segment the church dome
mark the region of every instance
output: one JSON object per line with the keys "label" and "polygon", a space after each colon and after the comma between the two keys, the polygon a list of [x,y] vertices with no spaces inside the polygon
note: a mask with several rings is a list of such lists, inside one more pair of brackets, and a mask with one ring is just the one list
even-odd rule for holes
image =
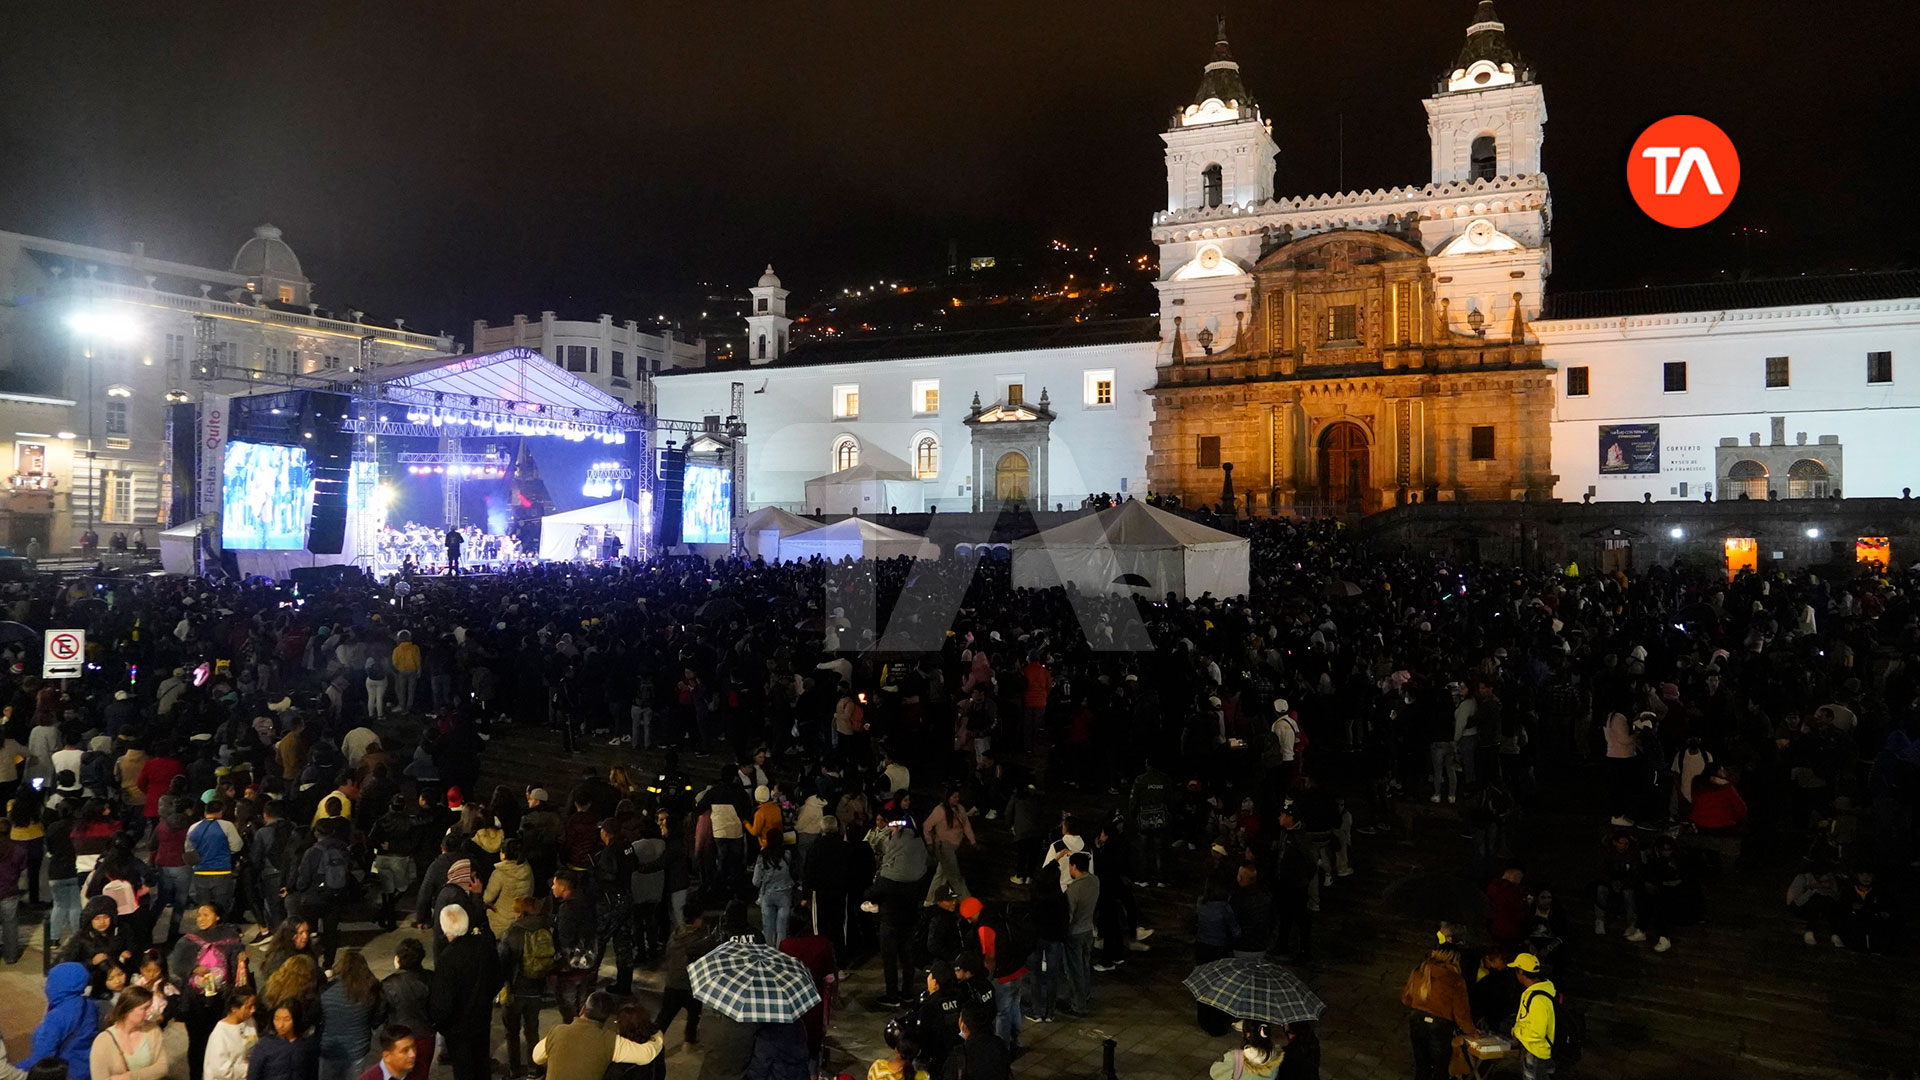
{"label": "church dome", "polygon": [[298,259],[291,247],[282,240],[282,230],[268,223],[255,228],[253,237],[240,248],[233,261],[232,271],[256,282],[273,281],[306,281]]}
{"label": "church dome", "polygon": [[757,282],[757,287],[776,288],[781,288],[781,279],[775,274],[770,262]]}

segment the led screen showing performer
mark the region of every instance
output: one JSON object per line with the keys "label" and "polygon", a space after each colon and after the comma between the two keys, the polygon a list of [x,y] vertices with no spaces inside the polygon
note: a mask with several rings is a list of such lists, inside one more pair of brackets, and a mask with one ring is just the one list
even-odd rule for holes
{"label": "led screen showing performer", "polygon": [[312,502],[313,476],[307,453],[303,447],[237,442],[229,442],[225,449],[222,498],[222,546],[229,549],[297,550],[304,547]]}
{"label": "led screen showing performer", "polygon": [[682,542],[689,544],[714,543],[725,544],[730,542],[731,501],[732,492],[731,471],[722,467],[689,465],[685,470],[682,497]]}

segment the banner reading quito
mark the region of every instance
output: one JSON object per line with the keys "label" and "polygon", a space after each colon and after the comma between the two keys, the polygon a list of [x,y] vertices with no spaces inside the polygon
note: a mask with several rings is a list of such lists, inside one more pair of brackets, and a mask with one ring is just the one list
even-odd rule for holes
{"label": "banner reading quito", "polygon": [[1652,474],[1660,472],[1659,455],[1659,424],[1635,424],[1631,425],[1603,425],[1599,427],[1599,474],[1604,475]]}

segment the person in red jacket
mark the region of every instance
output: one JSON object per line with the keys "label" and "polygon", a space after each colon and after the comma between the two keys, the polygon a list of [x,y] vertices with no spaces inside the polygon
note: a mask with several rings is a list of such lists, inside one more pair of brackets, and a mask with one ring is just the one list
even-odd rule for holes
{"label": "person in red jacket", "polygon": [[1508,951],[1516,949],[1527,934],[1531,905],[1522,884],[1525,871],[1515,864],[1507,868],[1487,885],[1486,893],[1488,904],[1490,937],[1494,944]]}
{"label": "person in red jacket", "polygon": [[144,794],[144,814],[151,828],[160,816],[160,799],[168,793],[172,779],[185,771],[171,743],[162,742],[154,748],[153,755],[144,762],[135,784]]}
{"label": "person in red jacket", "polygon": [[1027,742],[1026,749],[1030,751],[1045,735],[1045,714],[1053,683],[1051,675],[1041,656],[1036,653],[1028,660],[1023,670],[1025,684],[1023,695],[1024,729],[1021,735]]}
{"label": "person in red jacket", "polygon": [[1748,816],[1748,807],[1722,766],[1716,764],[1696,783],[1690,817],[1691,823],[1702,832],[1726,832],[1744,827]]}

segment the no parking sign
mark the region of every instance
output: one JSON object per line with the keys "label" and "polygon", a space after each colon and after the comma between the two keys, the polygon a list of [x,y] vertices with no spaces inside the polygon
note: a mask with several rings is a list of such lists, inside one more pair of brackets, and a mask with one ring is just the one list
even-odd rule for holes
{"label": "no parking sign", "polygon": [[44,637],[42,676],[48,678],[77,678],[82,674],[85,654],[85,631],[81,629],[48,630]]}

